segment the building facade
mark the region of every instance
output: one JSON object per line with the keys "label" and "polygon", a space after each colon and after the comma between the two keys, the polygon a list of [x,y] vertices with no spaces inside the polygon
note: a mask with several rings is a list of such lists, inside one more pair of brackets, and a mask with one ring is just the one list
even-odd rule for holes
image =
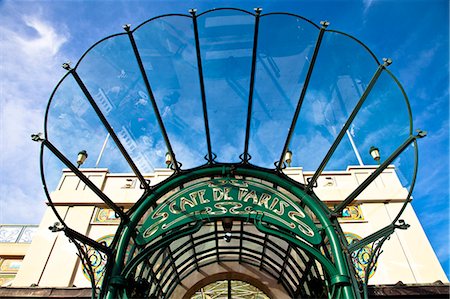
{"label": "building facade", "polygon": [[[49,206],[38,227],[24,227],[20,238],[13,240],[2,239],[0,255],[2,259],[2,273],[3,285],[15,288],[27,288],[33,285],[37,288],[87,288],[91,286],[90,279],[79,258],[75,247],[62,232],[54,233],[50,229],[58,220]],[[407,285],[424,284],[431,284],[437,281],[448,283],[447,278],[432,249],[412,206],[408,205],[401,218],[411,226],[405,230],[396,230],[385,244],[376,266],[370,274],[369,285],[393,285],[400,282]],[[390,166],[363,192],[351,206],[347,207],[339,217],[339,221],[349,243],[363,238],[392,221],[402,206],[407,190],[401,185],[394,166]],[[110,245],[119,224],[118,216],[95,196],[77,176],[69,170],[64,170],[58,187],[51,195],[57,210],[71,228],[95,240]],[[181,298],[187,294],[194,295],[203,285],[198,282],[206,281],[212,284],[211,277],[216,277],[217,282],[226,277],[233,277],[237,280],[260,281],[256,288],[269,290],[270,298],[289,298],[288,294],[281,283],[269,275],[238,263],[218,263],[198,270],[190,274],[172,294],[170,298]],[[323,198],[333,199],[325,202],[329,207],[335,205],[374,171],[375,166],[349,166],[346,171],[331,171],[322,173],[318,180],[316,191]],[[117,204],[127,210],[133,205],[142,192],[134,175],[109,173],[107,169],[83,169],[83,173],[93,181],[109,198],[118,198]],[[313,173],[304,171],[296,166],[283,170],[289,177],[304,184]],[[355,257],[354,265],[357,271],[363,276],[371,250],[370,246]],[[173,172],[168,169],[159,169],[145,177],[155,184],[169,177]],[[99,259],[94,264],[95,277],[99,280],[103,279],[106,261],[97,254],[94,258]],[[249,223],[244,225],[243,229],[262,235]],[[32,242],[28,243],[25,237],[36,229]],[[193,258],[192,253],[183,256],[184,260]],[[232,238],[239,240],[239,233]]]}

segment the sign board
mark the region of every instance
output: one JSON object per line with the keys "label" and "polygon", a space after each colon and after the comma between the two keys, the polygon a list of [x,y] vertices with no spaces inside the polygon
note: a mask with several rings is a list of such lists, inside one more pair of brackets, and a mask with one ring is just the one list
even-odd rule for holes
{"label": "sign board", "polygon": [[220,219],[225,217],[260,220],[293,233],[302,239],[312,244],[317,244],[321,243],[321,237],[314,223],[301,206],[301,199],[293,199],[271,186],[250,180],[244,180],[228,178],[220,178],[197,183],[184,188],[170,196],[153,211],[145,221],[139,232],[136,242],[140,245],[148,243],[157,237],[171,230],[199,220],[211,220]]}

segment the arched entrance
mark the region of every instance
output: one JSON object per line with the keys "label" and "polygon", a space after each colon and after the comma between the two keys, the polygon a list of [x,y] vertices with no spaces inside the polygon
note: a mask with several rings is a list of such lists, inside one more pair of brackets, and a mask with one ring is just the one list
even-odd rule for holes
{"label": "arched entrance", "polygon": [[246,297],[259,299],[278,298],[282,297],[277,293],[276,296],[264,283],[250,275],[234,272],[222,272],[206,277],[195,284],[185,292],[183,299],[192,299],[202,298],[217,294],[220,296],[229,298],[238,297]]}
{"label": "arched entrance", "polygon": [[112,279],[106,283],[109,297],[130,297],[171,298],[174,291],[180,283],[194,273],[201,272],[203,267],[226,262],[247,265],[271,277],[281,284],[289,297],[322,297],[328,294],[345,294],[348,299],[354,295],[349,272],[339,238],[330,220],[328,208],[316,198],[304,192],[302,185],[274,172],[248,166],[216,165],[188,172],[159,186],[134,210],[129,222],[124,227],[118,243],[116,259],[112,266]]}

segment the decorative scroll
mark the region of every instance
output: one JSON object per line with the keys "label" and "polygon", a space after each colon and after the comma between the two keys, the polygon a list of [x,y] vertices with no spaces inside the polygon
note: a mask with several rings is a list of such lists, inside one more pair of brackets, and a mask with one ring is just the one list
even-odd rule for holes
{"label": "decorative scroll", "polygon": [[114,210],[107,208],[96,208],[95,216],[94,217],[92,221],[92,223],[97,224],[118,224],[120,221],[120,219],[116,214]]}
{"label": "decorative scroll", "polygon": [[0,287],[5,286],[6,286],[11,282],[13,281],[16,275],[15,273],[13,274],[4,274],[0,273]]}
{"label": "decorative scroll", "polygon": [[0,243],[15,243],[17,240],[23,227],[21,226],[2,226],[0,229]]}
{"label": "decorative scroll", "polygon": [[356,206],[348,206],[342,210],[342,216],[339,217],[339,220],[364,220],[364,216],[361,209],[359,205],[354,205]]}
{"label": "decorative scroll", "polygon": [[[94,280],[95,285],[98,285],[102,283],[104,276],[104,272],[106,265],[107,261],[107,257],[105,253],[100,252],[94,248],[86,246],[86,255],[91,265],[91,268],[93,272]],[[106,235],[96,240],[99,243],[108,246],[110,245],[115,235],[111,234],[110,235]],[[84,263],[82,268],[84,276],[92,283],[90,275],[89,270]]]}
{"label": "decorative scroll", "polygon": [[38,228],[37,225],[4,225],[0,227],[0,243],[31,243],[32,239],[36,233]]}
{"label": "decorative scroll", "polygon": [[196,220],[229,217],[248,219],[257,219],[272,224],[290,231],[311,244],[317,244],[321,243],[321,237],[313,221],[302,208],[299,202],[295,202],[290,198],[273,187],[253,181],[225,178],[221,178],[197,183],[185,188],[171,196],[151,213],[140,230],[137,240],[137,244],[145,244],[164,233],[172,229]]}
{"label": "decorative scroll", "polygon": [[[360,249],[355,251],[351,255],[353,264],[357,274],[361,280],[364,280],[366,275],[366,270],[371,260],[371,257],[374,251],[373,248],[373,244],[370,244]],[[348,244],[351,244],[362,239],[359,235],[353,233],[345,232],[344,234],[347,240]],[[374,263],[370,270],[369,279],[376,273],[377,263]]]}
{"label": "decorative scroll", "polygon": [[1,259],[0,257],[0,286],[7,286],[15,277],[22,264],[22,259]]}

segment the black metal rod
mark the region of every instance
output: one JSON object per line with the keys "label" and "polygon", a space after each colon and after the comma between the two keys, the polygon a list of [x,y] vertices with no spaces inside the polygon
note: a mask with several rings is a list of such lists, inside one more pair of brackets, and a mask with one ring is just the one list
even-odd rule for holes
{"label": "black metal rod", "polygon": [[120,207],[119,207],[107,196],[91,181],[73,164],[49,141],[43,138],[42,142],[44,146],[45,146],[76,175],[103,201],[112,209],[118,214],[123,221],[128,221],[128,217]]}
{"label": "black metal rod", "polygon": [[346,199],[336,206],[334,213],[339,213],[348,205],[353,202],[358,195],[375,180],[375,178],[385,170],[392,162],[395,159],[412,143],[418,138],[422,138],[426,136],[426,132],[420,130],[417,135],[410,135],[403,144],[398,147],[375,171],[354,190]]}
{"label": "black metal rod", "polygon": [[268,234],[265,234],[263,244],[262,246],[261,259],[260,263],[259,268],[262,269],[264,263],[264,259],[266,250],[266,246],[268,238]]}
{"label": "black metal rod", "polygon": [[123,156],[141,183],[147,190],[149,187],[147,182],[142,175],[123,145],[120,141],[118,137],[106,118],[88,90],[84,83],[81,79],[77,73],[75,69],[71,69],[67,69],[70,71],[75,80],[78,84],[85,96],[91,105],[102,123],[114,141]]}
{"label": "black metal rod", "polygon": [[97,298],[96,293],[97,289],[96,282],[92,265],[90,261],[89,256],[87,256],[86,252],[81,245],[72,238],[70,238],[70,241],[74,244],[78,251],[78,254],[77,254],[80,259],[83,266],[88,273],[91,284],[91,298]]}
{"label": "black metal rod", "polygon": [[302,89],[293,118],[291,125],[289,129],[287,137],[277,166],[277,171],[279,171],[283,168],[284,158],[287,151],[293,134],[296,126],[297,121],[299,116],[303,101],[305,97],[306,93],[315,64],[315,63],[324,34],[326,29],[329,24],[328,22],[321,22],[322,26],[320,29],[313,54],[305,79]]}
{"label": "black metal rod", "polygon": [[241,263],[242,259],[242,254],[243,240],[244,236],[243,235],[243,231],[244,223],[245,222],[241,221],[240,227],[240,231],[239,248],[239,263]]}
{"label": "black metal rod", "polygon": [[149,273],[152,277],[155,285],[156,285],[156,292],[161,293],[163,292],[161,284],[161,281],[158,279],[156,274],[153,269],[153,264],[149,264]]}
{"label": "black metal rod", "polygon": [[50,195],[50,193],[47,187],[44,170],[44,147],[45,147],[43,143],[41,143],[40,160],[40,169],[41,179],[43,186],[44,192],[49,202],[49,204],[54,213],[58,220],[62,225],[66,226],[64,219],[63,219],[57,210],[54,204]]}
{"label": "black metal rod", "polygon": [[364,247],[371,243],[375,242],[375,241],[380,239],[380,238],[389,236],[390,235],[394,232],[396,228],[394,224],[389,224],[389,225],[370,235],[358,241],[353,243],[348,246],[348,251],[351,253]]}
{"label": "black metal rod", "polygon": [[285,270],[287,263],[287,262],[290,257],[291,248],[291,244],[289,243],[288,242],[288,247],[286,251],[286,254],[283,260],[283,264],[282,265],[280,273],[279,271],[279,276],[277,280],[279,282],[280,282],[283,276],[283,274]]}
{"label": "black metal rod", "polygon": [[168,151],[172,158],[174,167],[177,173],[180,171],[179,165],[177,161],[173,150],[165,127],[156,102],[149,80],[147,75],[136,43],[132,32],[130,29],[129,25],[125,25],[124,28],[128,35],[136,58],[143,80],[148,94],[151,101],[154,112],[166,145]]}
{"label": "black metal rod", "polygon": [[[311,269],[315,262],[316,261],[312,258],[309,258],[309,259],[305,265],[305,270],[303,271],[301,271],[303,275],[302,276],[307,285],[309,286],[310,290],[315,291],[314,286],[311,285],[311,276],[314,278],[316,278],[312,275],[311,274]],[[300,283],[294,294],[296,295],[293,297],[297,298],[302,290],[302,288],[300,288]],[[310,296],[313,295],[312,291],[310,295]]]}
{"label": "black metal rod", "polygon": [[195,247],[195,246],[192,234],[189,235],[189,236],[191,244],[192,244],[192,248],[194,255],[194,259],[197,271],[199,268],[197,254]]}
{"label": "black metal rod", "polygon": [[208,163],[212,163],[213,161],[211,142],[210,135],[209,122],[207,110],[206,97],[205,87],[204,82],[202,62],[201,55],[198,28],[196,10],[192,9],[188,11],[191,13],[193,21],[193,26],[195,38],[196,51],[197,59],[197,63],[199,78],[200,87],[202,104],[203,114],[205,126],[205,130],[207,146],[208,154]]}
{"label": "black metal rod", "polygon": [[217,262],[220,262],[219,252],[219,248],[218,231],[218,226],[217,221],[214,222],[215,232],[215,240],[216,250],[216,254]]}
{"label": "black metal rod", "polygon": [[111,254],[111,250],[106,246],[97,242],[90,238],[66,226],[65,226],[63,230],[68,237],[71,238],[75,239],[83,243],[84,244],[89,246],[99,251],[103,252],[109,256]]}
{"label": "black metal rod", "polygon": [[[151,291],[152,285],[155,285],[155,291],[160,290],[162,290],[162,287],[160,286],[160,282],[156,276],[153,270],[152,265],[154,264],[151,264],[148,260],[143,262],[144,266],[142,267],[138,276],[138,278],[142,278],[147,280],[148,281],[150,285],[147,291],[145,292],[149,293]],[[148,276],[145,277],[143,274],[148,268]],[[149,278],[150,276],[150,280]]]}
{"label": "black metal rod", "polygon": [[250,130],[252,114],[253,98],[254,89],[255,81],[256,63],[257,57],[257,51],[258,37],[260,16],[262,9],[260,8],[255,8],[255,22],[253,43],[252,60],[249,91],[248,106],[246,126],[245,141],[244,147],[243,162],[248,164],[249,158],[248,151],[250,134]]}
{"label": "black metal rod", "polygon": [[181,281],[179,273],[177,267],[175,263],[175,260],[173,256],[172,251],[169,244],[167,247],[169,254],[170,258],[170,262],[175,273],[178,283],[182,282]]}
{"label": "black metal rod", "polygon": [[154,283],[156,286],[156,290],[153,292],[157,292],[157,294],[162,293],[163,291],[161,284],[161,281],[157,278],[156,274],[153,269],[154,268],[150,267],[150,272],[154,279],[155,283]]}
{"label": "black metal rod", "polygon": [[334,141],[324,158],[306,187],[306,190],[312,190],[312,189],[318,178],[324,169],[334,153],[352,123],[374,86],[382,72],[385,67],[389,65],[386,61],[385,64],[379,65],[376,71],[370,81],[367,87],[364,91],[356,105],[337,136]]}

